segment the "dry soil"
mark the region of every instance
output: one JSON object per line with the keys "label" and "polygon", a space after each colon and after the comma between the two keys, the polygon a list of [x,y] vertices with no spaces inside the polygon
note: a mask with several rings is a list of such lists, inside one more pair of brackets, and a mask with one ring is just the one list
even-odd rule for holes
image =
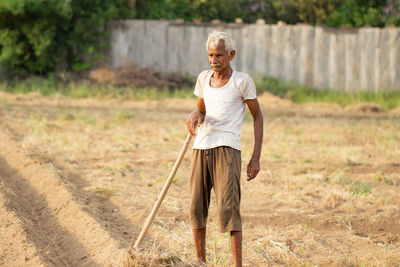
{"label": "dry soil", "polygon": [[[25,95],[0,93],[0,266],[120,266],[124,265],[149,266],[194,266],[194,253],[188,215],[188,180],[191,151],[187,153],[164,202],[139,251],[132,258],[126,253],[131,241],[136,238],[157,197],[186,137],[185,120],[195,105],[195,99],[170,99],[155,101],[129,101],[110,99],[72,99],[57,95],[46,97],[34,93]],[[246,183],[245,170],[253,147],[253,132],[251,114],[246,113],[242,137],[242,176],[243,255],[245,266],[400,266],[400,112],[376,109],[367,104],[343,108],[335,105],[319,104],[299,105],[265,94],[259,97],[264,117],[264,138],[260,173],[255,180]],[[207,254],[209,266],[232,266],[228,235],[219,233],[215,217],[215,205],[212,201],[207,232]]]}

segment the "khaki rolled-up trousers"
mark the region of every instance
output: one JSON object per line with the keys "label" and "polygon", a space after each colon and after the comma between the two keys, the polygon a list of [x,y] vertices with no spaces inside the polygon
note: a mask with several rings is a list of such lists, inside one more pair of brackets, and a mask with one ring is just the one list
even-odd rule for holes
{"label": "khaki rolled-up trousers", "polygon": [[214,188],[216,200],[219,224],[220,232],[241,231],[242,229],[241,225],[240,204],[241,192],[240,185],[241,163],[241,152],[228,146],[221,146],[216,148],[206,149],[194,149],[192,153],[191,175],[190,184],[190,218],[193,229],[200,229],[206,227],[206,224],[210,202],[210,197],[211,189]]}

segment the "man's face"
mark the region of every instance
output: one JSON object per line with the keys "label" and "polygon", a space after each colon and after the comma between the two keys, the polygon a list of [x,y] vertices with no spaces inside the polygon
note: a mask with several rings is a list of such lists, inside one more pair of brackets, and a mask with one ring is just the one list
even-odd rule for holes
{"label": "man's face", "polygon": [[213,48],[209,47],[208,47],[207,51],[208,55],[208,59],[211,69],[217,72],[222,72],[226,70],[230,65],[230,61],[234,58],[235,52],[236,51],[232,50],[229,55],[225,49],[224,41],[220,40],[217,46]]}

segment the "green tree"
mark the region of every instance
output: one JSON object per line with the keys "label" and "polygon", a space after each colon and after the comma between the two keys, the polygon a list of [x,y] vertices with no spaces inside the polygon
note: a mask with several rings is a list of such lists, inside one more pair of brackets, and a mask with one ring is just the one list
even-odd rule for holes
{"label": "green tree", "polygon": [[337,27],[342,25],[346,25],[350,27],[361,27],[367,25],[371,26],[380,27],[385,26],[383,15],[382,11],[386,4],[386,1],[378,0],[345,0],[343,4],[339,7],[337,11],[332,14],[327,20],[327,25]]}
{"label": "green tree", "polygon": [[243,15],[242,7],[242,3],[247,1],[239,0],[137,0],[135,6],[135,17],[143,19],[169,19],[171,20],[179,18],[184,19],[187,21],[191,21],[194,19],[199,19],[205,22],[211,21],[213,19],[219,19],[226,22],[232,22],[234,19]]}
{"label": "green tree", "polygon": [[400,0],[388,0],[382,11],[383,15],[383,19],[386,26],[389,25],[391,25],[400,26]]}
{"label": "green tree", "polygon": [[247,23],[254,23],[258,19],[264,19],[267,24],[273,24],[280,20],[289,23],[295,23],[299,21],[296,11],[293,7],[288,1],[276,0],[249,0],[242,2],[242,9],[244,10],[242,16],[243,20]]}
{"label": "green tree", "polygon": [[291,3],[296,11],[299,18],[302,22],[306,22],[314,25],[319,24],[324,24],[328,17],[330,17],[339,7],[343,2],[343,0],[291,0]]}
{"label": "green tree", "polygon": [[133,14],[128,0],[71,0],[70,4],[72,11],[72,15],[70,19],[66,21],[65,25],[59,26],[59,40],[60,46],[64,46],[67,54],[67,58],[68,66],[73,70],[80,70],[88,68],[92,62],[99,58],[97,51],[106,47],[108,43],[107,23],[114,19],[121,19],[131,17]]}
{"label": "green tree", "polygon": [[72,10],[66,1],[59,1],[55,0],[44,3],[41,1],[8,0],[0,2],[0,63],[3,63],[8,69],[13,70],[20,68],[33,72],[45,72],[52,66],[61,59],[60,57],[55,39],[57,28],[57,24],[61,21],[68,20],[72,14]]}
{"label": "green tree", "polygon": [[242,7],[243,7],[243,3],[248,1],[232,0],[207,0],[209,1],[201,0],[193,1],[194,13],[194,17],[202,20],[203,21],[210,21],[214,19],[219,19],[225,22],[234,22],[235,18],[239,18],[243,17],[244,13]]}
{"label": "green tree", "polygon": [[171,20],[179,18],[187,20],[192,20],[192,1],[188,0],[137,0],[135,6],[135,17],[142,19],[167,19]]}
{"label": "green tree", "polygon": [[78,70],[88,67],[95,58],[95,52],[105,46],[105,39],[106,34],[105,25],[110,19],[128,17],[130,11],[129,2],[124,0],[8,0],[1,0],[0,5],[0,64],[4,65],[9,71],[14,73],[22,71],[38,74],[44,74],[53,70],[60,61],[67,60],[69,69]]}

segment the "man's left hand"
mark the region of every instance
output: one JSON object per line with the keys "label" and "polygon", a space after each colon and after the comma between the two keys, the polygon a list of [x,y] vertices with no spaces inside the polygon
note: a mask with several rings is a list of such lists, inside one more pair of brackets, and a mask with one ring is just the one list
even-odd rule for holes
{"label": "man's left hand", "polygon": [[249,181],[255,178],[260,170],[260,165],[259,160],[255,159],[251,159],[248,164],[247,169],[247,181]]}

